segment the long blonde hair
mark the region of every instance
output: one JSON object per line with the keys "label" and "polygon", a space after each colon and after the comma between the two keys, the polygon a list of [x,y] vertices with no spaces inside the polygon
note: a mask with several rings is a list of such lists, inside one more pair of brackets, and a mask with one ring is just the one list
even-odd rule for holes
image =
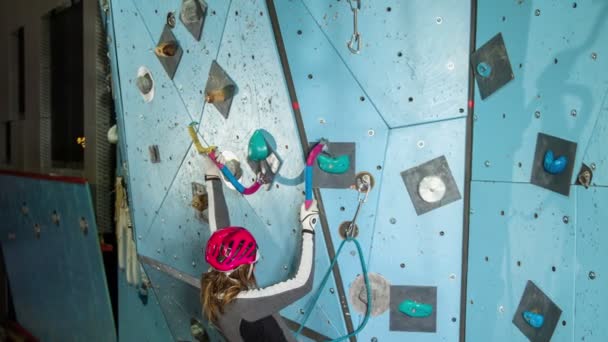
{"label": "long blonde hair", "polygon": [[214,269],[202,275],[201,280],[201,287],[200,300],[203,308],[203,312],[208,319],[215,323],[219,315],[224,313],[224,307],[232,302],[241,291],[245,291],[256,286],[256,281],[253,272],[249,269],[255,265],[242,265],[236,269],[229,275],[218,271]]}

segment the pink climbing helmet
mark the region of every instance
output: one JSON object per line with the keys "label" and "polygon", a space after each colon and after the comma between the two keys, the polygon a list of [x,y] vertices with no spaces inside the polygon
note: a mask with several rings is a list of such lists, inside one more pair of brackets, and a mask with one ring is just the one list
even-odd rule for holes
{"label": "pink climbing helmet", "polygon": [[256,241],[252,234],[246,229],[242,227],[227,227],[218,230],[213,233],[209,239],[206,246],[205,255],[206,261],[215,269],[222,272],[227,272],[232,271],[242,265],[251,264],[255,263],[258,258],[258,246]]}

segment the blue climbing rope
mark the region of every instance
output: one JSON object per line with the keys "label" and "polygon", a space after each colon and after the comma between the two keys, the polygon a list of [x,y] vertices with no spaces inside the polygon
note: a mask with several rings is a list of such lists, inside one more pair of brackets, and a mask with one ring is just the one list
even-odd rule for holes
{"label": "blue climbing rope", "polygon": [[367,303],[367,307],[364,319],[357,329],[351,333],[329,341],[332,342],[342,341],[351,337],[355,336],[362,331],[368,322],[371,314],[372,303],[371,288],[369,281],[367,269],[363,255],[363,252],[359,242],[353,237],[348,237],[341,243],[336,254],[332,260],[328,270],[325,274],[321,283],[315,294],[312,298],[311,304],[308,310],[307,310],[299,328],[295,334],[296,337],[300,335],[304,327],[312,312],[313,307],[316,305],[324,288],[325,287],[340,254],[346,242],[354,242],[357,248],[358,252],[366,288]]}

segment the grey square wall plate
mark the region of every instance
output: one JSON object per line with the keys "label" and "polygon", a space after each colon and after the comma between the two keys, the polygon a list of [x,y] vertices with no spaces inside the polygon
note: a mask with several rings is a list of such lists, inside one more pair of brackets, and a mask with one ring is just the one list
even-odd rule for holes
{"label": "grey square wall plate", "polygon": [[[220,65],[214,60],[210,68],[209,75],[206,86],[205,90],[205,94],[206,94],[212,91],[224,89],[226,87],[232,85],[236,88],[236,84],[228,75]],[[232,102],[234,97],[230,95],[225,101],[217,102],[213,102],[213,104],[218,111],[227,119],[229,114]],[[238,90],[235,90],[234,96]]]}
{"label": "grey square wall plate", "polygon": [[202,0],[182,0],[182,6],[180,12],[180,20],[189,32],[191,33],[195,40],[200,41],[204,24],[207,11],[207,4]]}
{"label": "grey square wall plate", "polygon": [[[512,321],[515,326],[532,342],[548,342],[550,341],[561,315],[562,311],[550,298],[531,281],[528,281],[517,310]],[[536,312],[544,316],[544,324],[539,328],[535,328],[530,325],[524,320],[523,315],[524,311]]]}
{"label": "grey square wall plate", "polygon": [[461,196],[451,172],[445,156],[441,156],[418,166],[407,170],[401,173],[402,178],[416,211],[417,215],[421,215],[432,210],[461,199]]}
{"label": "grey square wall plate", "polygon": [[[389,329],[391,331],[426,332],[436,332],[437,310],[437,288],[430,286],[390,286],[390,306]],[[406,300],[412,300],[419,303],[430,304],[433,309],[432,314],[427,317],[411,317],[399,311],[399,305]]]}
{"label": "grey square wall plate", "polygon": [[471,64],[474,71],[480,94],[482,100],[488,97],[501,88],[514,78],[514,76],[509,58],[507,53],[502,34],[500,32],[480,48],[471,54]]}
{"label": "grey square wall plate", "polygon": [[173,41],[177,43],[177,50],[174,56],[167,57],[159,56],[155,53],[170,79],[173,79],[182,57],[183,51],[176,38],[172,32],[171,28],[166,24],[157,45]]}
{"label": "grey square wall plate", "polygon": [[[569,195],[571,181],[575,162],[577,145],[576,143],[545,134],[539,133],[537,139],[536,149],[532,168],[531,183],[536,185],[561,194],[567,196]],[[558,174],[552,174],[545,171],[544,166],[544,160],[545,154],[549,149],[553,151],[555,157],[564,156],[567,158],[567,165],[565,170]]]}

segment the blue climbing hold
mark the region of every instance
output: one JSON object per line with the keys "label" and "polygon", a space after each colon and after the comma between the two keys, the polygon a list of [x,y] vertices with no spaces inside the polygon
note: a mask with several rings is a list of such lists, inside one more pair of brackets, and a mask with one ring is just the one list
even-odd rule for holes
{"label": "blue climbing hold", "polygon": [[559,174],[564,171],[567,165],[567,159],[564,155],[556,159],[552,150],[549,150],[545,153],[543,165],[545,171],[551,174],[555,175]]}
{"label": "blue climbing hold", "polygon": [[484,62],[480,62],[477,66],[476,69],[477,73],[481,76],[485,78],[489,77],[491,75],[492,71],[492,67],[488,64]]}
{"label": "blue climbing hold", "polygon": [[540,314],[528,311],[523,311],[522,315],[525,321],[531,326],[535,328],[541,328],[544,322],[544,316]]}

